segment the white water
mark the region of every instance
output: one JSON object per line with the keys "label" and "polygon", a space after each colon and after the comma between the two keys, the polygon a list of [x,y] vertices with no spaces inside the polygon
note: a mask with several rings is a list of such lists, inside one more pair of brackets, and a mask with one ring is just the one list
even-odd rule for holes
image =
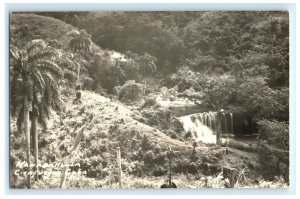
{"label": "white water", "polygon": [[198,113],[181,117],[179,119],[183,126],[183,128],[186,133],[190,132],[192,134],[192,138],[197,142],[210,143],[216,144],[217,140],[217,130],[219,127],[219,133],[222,134],[233,134],[233,114],[231,113],[226,113],[224,112],[220,113],[219,119],[217,116],[218,112],[206,112],[204,113]]}

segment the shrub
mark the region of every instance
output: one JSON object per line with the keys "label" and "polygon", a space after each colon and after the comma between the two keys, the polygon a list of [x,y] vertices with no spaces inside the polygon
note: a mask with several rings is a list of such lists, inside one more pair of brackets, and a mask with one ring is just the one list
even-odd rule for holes
{"label": "shrub", "polygon": [[118,95],[120,100],[124,102],[133,102],[137,100],[141,97],[143,92],[142,85],[138,83],[135,82],[135,80],[129,80],[122,86],[117,90],[119,90]]}
{"label": "shrub", "polygon": [[164,152],[160,152],[155,158],[154,162],[159,165],[164,165],[166,162],[166,153]]}
{"label": "shrub", "polygon": [[243,82],[239,87],[237,91],[238,100],[242,102],[243,107],[248,111],[254,113],[254,115],[258,118],[277,118],[277,114],[282,110],[286,104],[281,103],[277,98],[279,93],[272,89],[268,86],[266,80],[261,77],[258,77],[254,78],[250,78],[246,81]]}
{"label": "shrub", "polygon": [[258,185],[255,187],[264,188],[288,188],[288,184],[287,184],[282,176],[280,177],[275,176],[275,180],[270,182],[271,181],[266,181],[262,179],[259,179],[258,181]]}
{"label": "shrub", "polygon": [[117,86],[124,83],[125,79],[126,79],[125,76],[124,72],[119,65],[117,65],[112,61],[110,57],[105,55],[101,53],[95,54],[94,61],[90,63],[90,65],[88,68],[89,73],[91,77],[94,81],[95,89],[96,89],[98,85],[99,85],[105,89],[110,93],[112,93],[115,86]]}
{"label": "shrub", "polygon": [[147,124],[153,126],[157,126],[161,128],[159,129],[166,129],[170,127],[171,114],[170,110],[162,108],[151,108],[147,109],[144,109],[142,112],[142,116],[145,118],[147,118]]}
{"label": "shrub", "polygon": [[141,78],[139,72],[139,68],[138,63],[132,60],[130,60],[126,61],[118,62],[118,63],[124,72],[126,77],[126,79],[131,80],[139,81]]}
{"label": "shrub", "polygon": [[158,176],[162,176],[167,174],[168,172],[168,170],[162,166],[158,166],[158,168],[157,166],[153,172],[153,175],[157,177]]}
{"label": "shrub", "polygon": [[[264,169],[267,173],[265,172],[266,175],[275,175],[279,173],[284,175],[285,178],[288,178],[289,153],[289,126],[286,122],[282,122],[265,120],[258,121],[259,133],[259,139],[258,150],[260,158],[262,164],[265,168]],[[287,169],[281,170],[280,167],[280,163],[287,165]]]}
{"label": "shrub", "polygon": [[153,164],[154,157],[154,153],[151,151],[147,151],[144,156],[144,163],[147,164]]}
{"label": "shrub", "polygon": [[158,106],[157,105],[157,103],[155,97],[151,97],[153,96],[149,97],[146,97],[144,102],[142,106],[139,108],[142,109],[152,107]]}
{"label": "shrub", "polygon": [[122,85],[125,81],[132,80],[139,81],[141,80],[141,76],[139,72],[140,65],[136,59],[131,59],[131,57],[126,57],[126,59],[122,58],[114,58],[110,52],[102,53],[95,53],[93,60],[88,68],[90,75],[94,81],[94,87],[95,89],[100,85],[110,93],[114,92],[113,91],[114,87]]}
{"label": "shrub", "polygon": [[129,163],[127,162],[126,162],[123,164],[125,168],[125,173],[135,175],[141,176],[142,174],[142,169],[144,165],[145,164],[141,161],[134,161]]}
{"label": "shrub", "polygon": [[285,122],[279,122],[274,120],[272,121],[266,120],[262,120],[258,122],[259,130],[259,136],[260,140],[264,141],[264,143],[268,144],[283,150],[289,150],[289,125]]}
{"label": "shrub", "polygon": [[92,78],[88,77],[84,77],[83,80],[83,88],[85,89],[92,90],[93,88],[94,80]]}
{"label": "shrub", "polygon": [[141,146],[144,151],[148,150],[152,148],[152,145],[149,139],[146,135],[145,133],[144,136],[143,135]]}

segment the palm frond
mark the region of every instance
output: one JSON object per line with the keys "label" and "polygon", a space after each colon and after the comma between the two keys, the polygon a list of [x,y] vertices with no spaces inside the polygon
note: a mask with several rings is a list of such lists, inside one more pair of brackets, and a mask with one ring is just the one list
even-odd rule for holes
{"label": "palm frond", "polygon": [[70,31],[66,34],[69,36],[78,36],[80,34],[78,30],[74,29]]}
{"label": "palm frond", "polygon": [[48,59],[50,60],[55,58],[59,56],[59,53],[55,48],[51,47],[46,47],[48,48],[41,49],[36,53],[32,56],[29,56],[28,60],[29,62],[42,59]]}
{"label": "palm frond", "polygon": [[74,54],[70,52],[64,52],[62,56],[67,59],[73,59],[74,58]]}
{"label": "palm frond", "polygon": [[45,102],[48,105],[46,106],[52,107],[55,100],[59,98],[59,90],[57,82],[54,80],[50,74],[46,74],[48,75],[45,75],[46,86],[44,90],[45,90],[44,96]]}
{"label": "palm frond", "polygon": [[70,70],[66,69],[63,70],[64,74],[64,79],[66,79],[72,82],[76,80],[77,78],[77,74],[74,72]]}
{"label": "palm frond", "polygon": [[39,68],[39,69],[48,71],[49,72],[54,75],[55,75],[55,77],[59,79],[63,77],[63,72],[61,68],[55,63],[51,61],[44,59],[42,59],[35,62],[35,67]]}
{"label": "palm frond", "polygon": [[43,77],[40,71],[36,69],[34,69],[34,70],[31,76],[32,76],[33,80],[35,81],[35,85],[38,86],[39,89],[42,93],[43,91],[45,86],[45,82]]}
{"label": "palm frond", "polygon": [[28,60],[28,56],[27,52],[23,49],[22,48],[19,52],[21,62],[22,60],[23,62]]}
{"label": "palm frond", "polygon": [[66,69],[72,70],[75,71],[76,69],[76,67],[73,61],[66,57],[63,57],[61,58],[57,61],[56,62],[63,70]]}
{"label": "palm frond", "polygon": [[58,97],[53,103],[53,110],[57,112],[62,111],[64,107],[63,103]]}
{"label": "palm frond", "polygon": [[10,47],[10,55],[13,59],[18,60],[20,59],[19,50],[18,48],[12,45]]}
{"label": "palm frond", "polygon": [[55,99],[59,97],[59,89],[57,81],[53,78],[51,74],[45,74],[45,80],[47,81],[47,85],[52,92],[52,98]]}
{"label": "palm frond", "polygon": [[[42,97],[42,103],[45,103],[46,106],[49,107],[51,106],[52,100],[52,91],[50,87],[49,86],[48,84],[45,88],[44,93],[44,95]],[[49,114],[47,114],[49,111],[45,111],[46,115],[47,115],[48,118],[49,116]]]}
{"label": "palm frond", "polygon": [[43,77],[47,85],[48,86],[52,86],[54,85],[58,87],[58,82],[53,74],[46,71],[44,71],[42,72],[43,76]]}
{"label": "palm frond", "polygon": [[35,40],[30,41],[24,48],[29,56],[31,57],[33,56],[41,50],[46,48],[47,45],[46,44],[44,40],[39,39],[35,39]]}
{"label": "palm frond", "polygon": [[84,30],[80,30],[79,34],[75,35],[74,36],[73,40],[72,38],[69,44],[70,48],[73,52],[77,52],[77,51],[86,53],[89,52],[90,52],[90,47],[92,43],[91,39],[91,35],[90,35]]}

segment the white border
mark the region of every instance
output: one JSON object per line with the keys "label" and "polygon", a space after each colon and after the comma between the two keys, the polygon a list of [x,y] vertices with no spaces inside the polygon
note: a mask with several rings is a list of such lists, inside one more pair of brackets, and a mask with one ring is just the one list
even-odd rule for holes
{"label": "white border", "polygon": [[[296,3],[296,9],[298,12],[300,7],[298,1],[294,0],[276,1],[267,0],[261,1],[257,0],[247,1],[223,1],[205,0],[201,1],[193,0],[178,1],[164,0],[155,0],[149,1],[143,1],[143,3],[256,3],[258,5],[262,3]],[[275,198],[296,198],[296,196],[299,198],[299,184],[297,179],[299,179],[299,172],[296,171],[296,195],[287,195],[282,196],[274,195],[261,195],[263,196],[253,195],[211,195],[207,196],[201,195],[200,196],[194,195],[185,196],[183,197],[220,198],[228,198],[226,197],[235,198],[251,198],[255,197],[262,198],[270,197]],[[5,168],[3,163],[5,163],[4,159],[6,155],[4,148],[5,134],[5,130],[6,129],[2,128],[1,135],[2,137],[0,146],[2,147],[1,153],[2,163],[0,167],[1,171],[0,175],[2,180],[0,184],[0,191],[2,198],[34,198],[42,196],[36,195],[25,195],[27,196],[19,195],[5,195],[4,190],[3,183],[5,183],[3,176],[5,176]],[[1,79],[2,81],[0,85],[1,87],[1,104],[0,109],[3,114],[8,110],[5,103],[5,98],[9,94],[4,91],[8,90],[4,87],[7,86],[5,74],[5,56],[4,48],[0,48],[1,50],[1,59],[2,63],[0,69],[1,67]],[[141,1],[118,1],[114,0],[106,1],[95,1],[87,0],[85,1],[76,1],[76,3],[142,3]],[[5,14],[5,3],[24,3],[24,1],[15,1],[5,0],[1,2],[1,13]],[[297,66],[299,62],[298,60],[299,54],[299,39],[296,38],[295,42],[297,55],[296,56],[295,65]],[[45,3],[74,3],[74,1],[63,1],[55,0],[49,1],[42,1]],[[296,165],[299,165],[299,147],[297,144],[295,151],[297,157],[291,157],[296,159]],[[122,197],[134,198],[147,197],[159,197],[157,196],[149,196],[145,195],[141,196],[136,195],[134,196],[127,195]],[[299,98],[298,82],[295,78],[296,83],[296,87],[293,92],[297,93],[295,101]],[[41,197],[48,197],[46,198],[59,197],[67,197],[69,196],[64,195],[60,196],[56,195],[44,195]],[[5,18],[2,14],[1,21],[1,27],[4,27],[3,30],[6,30],[5,23]],[[2,117],[0,125],[1,127],[5,127],[7,118]],[[88,197],[94,198],[105,197],[110,197],[106,195],[89,195]],[[297,116],[296,117],[298,120],[299,106],[295,106],[291,108],[293,108]],[[4,35],[1,38],[0,43],[5,45],[6,41]],[[26,1],[26,3],[41,3],[40,1],[36,0]],[[299,26],[297,24],[295,32],[298,38],[299,30]],[[76,198],[82,198],[83,195],[73,195],[69,197]],[[300,76],[298,68],[295,69],[296,77]],[[299,24],[299,13],[296,12],[296,18]],[[300,143],[299,136],[296,136],[296,143]],[[182,198],[182,195],[171,196],[175,198]],[[296,126],[295,132],[298,132],[298,127]]]}

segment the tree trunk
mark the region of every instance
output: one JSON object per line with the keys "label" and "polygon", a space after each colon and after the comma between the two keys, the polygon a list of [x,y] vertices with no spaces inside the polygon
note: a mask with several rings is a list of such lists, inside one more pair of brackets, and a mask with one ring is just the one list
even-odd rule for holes
{"label": "tree trunk", "polygon": [[82,65],[78,64],[77,73],[77,81],[80,82],[80,72],[81,66]]}
{"label": "tree trunk", "polygon": [[30,166],[31,168],[30,159],[30,138],[29,121],[29,106],[28,97],[26,94],[24,97],[24,122],[24,131],[26,138],[26,155],[28,168],[27,179],[27,188],[30,189],[31,187]]}
{"label": "tree trunk", "polygon": [[37,117],[38,117],[36,108],[33,106],[32,114],[31,127],[31,132],[34,150],[34,155],[35,163],[34,168],[35,174],[35,178],[38,182],[38,140],[37,123]]}
{"label": "tree trunk", "polygon": [[121,156],[120,147],[117,147],[117,161],[118,165],[119,179],[119,187],[122,188],[122,177],[121,162]]}
{"label": "tree trunk", "polygon": [[172,186],[172,153],[171,148],[169,152],[171,154],[169,154],[170,156],[169,159],[170,157],[169,162],[169,188],[173,187]]}

